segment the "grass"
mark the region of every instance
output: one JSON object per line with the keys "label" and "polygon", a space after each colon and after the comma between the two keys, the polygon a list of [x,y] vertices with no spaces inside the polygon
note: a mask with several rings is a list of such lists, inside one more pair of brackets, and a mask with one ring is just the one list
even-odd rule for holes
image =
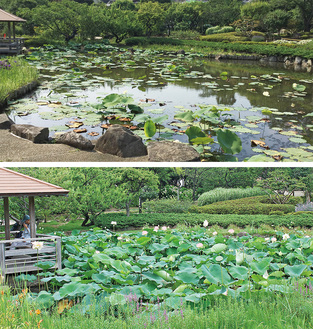
{"label": "grass", "polygon": [[5,101],[8,96],[13,92],[18,89],[37,79],[38,76],[36,68],[30,66],[27,62],[22,59],[18,57],[9,57],[7,58],[0,58],[0,82],[1,80],[0,89],[0,103]]}
{"label": "grass", "polygon": [[214,203],[216,202],[229,200],[238,199],[266,194],[266,192],[260,188],[248,188],[244,189],[240,188],[216,188],[208,192],[203,193],[199,198],[198,201],[198,206],[202,206]]}
{"label": "grass", "polygon": [[257,293],[247,292],[245,296],[239,299],[235,299],[225,295],[214,296],[202,302],[200,307],[192,308],[192,304],[188,305],[179,305],[175,311],[161,304],[142,304],[135,301],[129,301],[123,306],[105,309],[105,305],[95,304],[84,314],[78,304],[68,311],[64,311],[61,316],[56,306],[47,310],[41,306],[32,302],[26,296],[25,289],[13,297],[9,290],[3,291],[0,286],[0,328],[52,328],[56,329],[77,328],[92,328],[129,329],[134,328],[138,329],[145,328],[198,329],[221,329],[225,328],[230,329],[279,328],[313,328],[313,320],[311,316],[313,309],[313,293],[309,290],[305,295],[295,288],[293,293],[288,294],[273,292]]}

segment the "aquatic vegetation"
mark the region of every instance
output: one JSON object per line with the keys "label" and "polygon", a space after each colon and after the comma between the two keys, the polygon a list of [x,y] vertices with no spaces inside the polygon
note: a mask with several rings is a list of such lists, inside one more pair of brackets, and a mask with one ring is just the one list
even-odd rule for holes
{"label": "aquatic vegetation", "polygon": [[[294,75],[289,71],[278,72],[262,67],[263,74],[259,74],[260,70],[246,66],[235,68],[228,64],[205,61],[202,55],[187,53],[183,56],[163,53],[152,50],[130,50],[117,48],[107,45],[102,45],[99,53],[95,46],[82,53],[69,48],[59,49],[47,48],[35,49],[25,58],[40,71],[41,86],[33,99],[25,98],[10,107],[12,117],[17,121],[21,120],[30,122],[35,121],[49,128],[52,136],[75,127],[77,121],[81,126],[79,132],[91,139],[95,138],[113,124],[122,124],[144,139],[173,140],[192,144],[201,153],[204,160],[215,161],[313,161],[312,144],[313,138],[311,120],[312,113],[308,99],[312,93],[309,87],[313,81],[304,73]],[[144,128],[147,121],[152,121],[156,127],[148,132]]]}

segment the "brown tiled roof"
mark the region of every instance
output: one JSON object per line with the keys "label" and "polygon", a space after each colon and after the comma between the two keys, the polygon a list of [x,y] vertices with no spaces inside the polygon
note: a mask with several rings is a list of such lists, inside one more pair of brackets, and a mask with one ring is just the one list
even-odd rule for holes
{"label": "brown tiled roof", "polygon": [[7,22],[25,22],[25,20],[21,18],[9,13],[4,11],[5,10],[0,9],[0,21]]}
{"label": "brown tiled roof", "polygon": [[0,197],[23,196],[34,196],[57,195],[66,195],[69,191],[62,188],[58,186],[45,182],[23,174],[4,168],[0,168]]}

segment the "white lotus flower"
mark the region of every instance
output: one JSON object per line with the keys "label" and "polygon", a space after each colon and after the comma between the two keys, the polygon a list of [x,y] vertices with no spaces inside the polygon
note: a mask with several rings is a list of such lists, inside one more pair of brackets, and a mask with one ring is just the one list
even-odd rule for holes
{"label": "white lotus flower", "polygon": [[117,222],[116,221],[112,221],[111,224],[111,225],[115,226],[113,225],[117,225]]}
{"label": "white lotus flower", "polygon": [[203,227],[207,227],[209,224],[207,220],[206,219],[203,223]]}
{"label": "white lotus flower", "polygon": [[289,233],[288,235],[287,233],[283,235],[283,240],[288,240],[290,238]]}
{"label": "white lotus flower", "polygon": [[266,269],[266,271],[263,275],[264,280],[265,279],[268,279],[269,275],[267,271]]}
{"label": "white lotus flower", "polygon": [[32,249],[34,249],[41,250],[43,247],[44,242],[42,241],[36,241],[32,242]]}
{"label": "white lotus flower", "polygon": [[272,237],[271,240],[272,244],[273,243],[277,241],[276,237]]}

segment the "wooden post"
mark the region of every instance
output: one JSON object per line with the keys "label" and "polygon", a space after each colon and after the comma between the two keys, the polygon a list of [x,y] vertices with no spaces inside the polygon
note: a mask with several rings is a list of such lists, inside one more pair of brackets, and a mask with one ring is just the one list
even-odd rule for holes
{"label": "wooden post", "polygon": [[5,238],[6,240],[10,240],[10,227],[9,210],[9,199],[8,197],[4,197],[4,209],[5,227]]}
{"label": "wooden post", "polygon": [[15,42],[16,37],[15,36],[15,22],[13,22],[13,41]]}
{"label": "wooden post", "polygon": [[30,222],[30,226],[31,238],[36,238],[36,226],[35,211],[35,207],[34,196],[29,196],[29,210]]}
{"label": "wooden post", "polygon": [[61,237],[57,237],[56,240],[56,264],[58,269],[61,269],[62,268],[62,264],[61,247]]}
{"label": "wooden post", "polygon": [[0,243],[0,275],[5,276],[5,243]]}
{"label": "wooden post", "polygon": [[11,22],[8,22],[8,29],[9,43],[9,50],[11,50]]}

